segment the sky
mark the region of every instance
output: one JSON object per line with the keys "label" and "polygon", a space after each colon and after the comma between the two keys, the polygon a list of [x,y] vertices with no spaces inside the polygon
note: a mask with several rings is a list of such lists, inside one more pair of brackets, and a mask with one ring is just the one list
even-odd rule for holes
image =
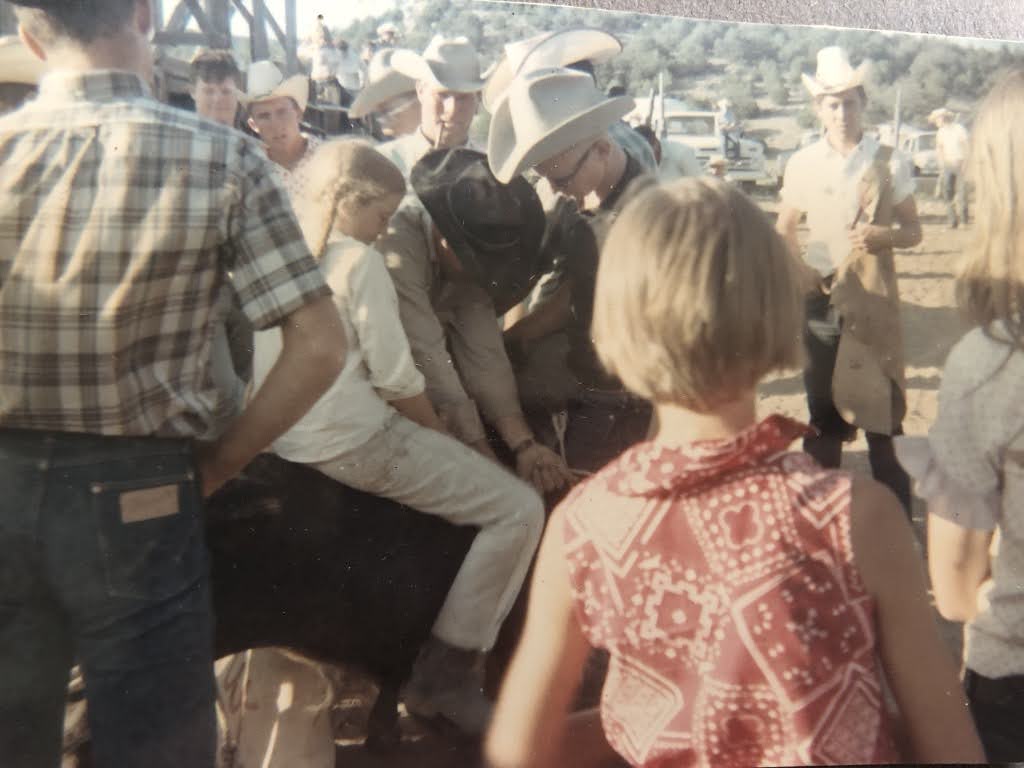
{"label": "sky", "polygon": [[[399,0],[297,0],[296,5],[299,38],[307,36],[310,32],[318,14],[323,14],[329,28],[343,28],[353,21],[366,16],[379,15],[394,7]],[[285,16],[283,0],[265,0],[267,7],[283,28]],[[235,17],[236,33],[244,34],[246,30],[244,24],[239,28],[240,19],[236,13]]]}

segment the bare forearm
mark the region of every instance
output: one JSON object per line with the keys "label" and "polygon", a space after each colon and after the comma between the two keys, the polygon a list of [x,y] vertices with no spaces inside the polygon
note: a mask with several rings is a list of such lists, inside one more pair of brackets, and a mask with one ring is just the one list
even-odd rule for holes
{"label": "bare forearm", "polygon": [[505,340],[519,342],[527,342],[544,337],[565,327],[571,318],[571,286],[568,281],[559,287],[553,296],[530,313],[525,315],[505,331]]}
{"label": "bare forearm", "polygon": [[937,496],[929,501],[928,534],[929,553],[928,566],[937,609],[944,618],[951,621],[968,622],[976,617],[978,610],[978,596],[982,585],[989,575],[991,563],[988,551],[991,539],[989,532],[961,528],[947,519],[949,499]]}
{"label": "bare forearm", "polygon": [[282,328],[283,346],[280,355],[261,386],[239,417],[218,440],[199,449],[204,494],[209,494],[245,467],[252,459],[292,426],[310,409],[333,382],[342,368],[345,356],[345,338],[337,312],[330,298],[304,308],[286,320]]}
{"label": "bare forearm", "polygon": [[934,592],[936,607],[941,616],[948,621],[960,622],[964,623],[972,621],[978,613],[978,593],[984,578],[974,583],[975,579],[955,571],[939,575],[933,569],[931,574]]}
{"label": "bare forearm", "polygon": [[503,328],[507,330],[510,329],[522,319],[526,313],[525,302],[513,306],[508,312],[505,313],[503,320]]}
{"label": "bare forearm", "polygon": [[515,413],[494,420],[494,426],[504,442],[508,447],[513,449],[524,441],[533,438],[533,433],[521,413]]}
{"label": "bare forearm", "polygon": [[388,401],[397,411],[410,420],[424,427],[443,433],[447,432],[425,392],[412,397]]}

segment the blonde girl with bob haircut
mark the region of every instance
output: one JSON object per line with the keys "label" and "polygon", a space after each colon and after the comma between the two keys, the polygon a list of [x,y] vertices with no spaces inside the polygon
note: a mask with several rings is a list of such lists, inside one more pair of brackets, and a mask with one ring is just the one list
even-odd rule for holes
{"label": "blonde girl with bob haircut", "polygon": [[[426,393],[424,378],[415,366],[399,314],[399,303],[385,260],[372,244],[386,229],[405,192],[405,179],[395,165],[369,145],[349,139],[325,143],[310,160],[314,172],[296,205],[299,222],[333,292],[351,350],[342,371],[330,389],[296,425],[272,445],[275,452],[285,459],[310,465],[339,482],[479,530],[442,607],[431,636],[415,664],[405,695],[406,708],[417,715],[446,718],[464,731],[480,734],[489,718],[492,704],[482,694],[478,655],[492,648],[499,630],[522,585],[543,528],[543,503],[535,491],[502,467],[447,434]],[[254,370],[257,381],[271,369],[280,347],[279,333],[275,330],[256,334]]]}
{"label": "blonde girl with bob haircut", "polygon": [[[524,635],[506,679],[485,748],[491,766],[596,765],[613,750],[635,766],[750,765],[979,761],[983,756],[948,652],[934,623],[911,530],[894,495],[876,481],[820,466],[809,456],[788,449],[809,428],[780,416],[756,419],[756,384],[769,372],[798,365],[802,323],[798,265],[763,213],[741,191],[716,179],[690,179],[644,191],[621,212],[603,249],[597,282],[594,335],[600,358],[633,392],[653,400],[659,419],[654,439],[632,448],[572,492],[554,513],[539,556]],[[590,649],[604,648],[611,656],[599,714],[605,741],[594,740],[591,715],[565,716]],[[889,712],[884,703],[886,679],[900,711]]]}
{"label": "blonde girl with bob haircut", "polygon": [[1020,598],[1024,572],[1024,373],[1024,139],[1019,128],[1024,121],[1024,69],[1005,73],[979,106],[967,159],[967,174],[976,191],[976,225],[957,284],[958,302],[971,327],[946,358],[936,418],[927,438],[902,438],[897,444],[899,456],[918,483],[918,493],[928,500],[928,552],[929,568],[937,607],[946,619],[965,623],[964,686],[989,762],[1024,762],[1024,735],[1020,726],[1024,702],[1024,607]]}

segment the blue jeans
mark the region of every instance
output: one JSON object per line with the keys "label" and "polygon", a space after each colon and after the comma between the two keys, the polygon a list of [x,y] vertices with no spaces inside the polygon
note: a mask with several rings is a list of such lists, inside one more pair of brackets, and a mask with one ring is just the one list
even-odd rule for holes
{"label": "blue jeans", "polygon": [[0,762],[6,768],[55,768],[60,762],[63,711],[69,669],[76,658],[84,673],[94,759],[100,768],[168,767],[213,768],[216,746],[211,609],[200,492],[189,442],[149,438],[118,438],[0,429]]}
{"label": "blue jeans", "polygon": [[940,175],[940,186],[942,196],[947,206],[947,219],[949,226],[956,228],[960,223],[969,224],[967,193],[965,186],[964,176],[960,166],[943,168]]}

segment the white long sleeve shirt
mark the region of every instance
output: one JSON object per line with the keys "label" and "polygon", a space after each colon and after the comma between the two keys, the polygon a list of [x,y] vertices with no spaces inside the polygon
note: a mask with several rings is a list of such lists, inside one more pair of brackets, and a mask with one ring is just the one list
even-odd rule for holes
{"label": "white long sleeve shirt", "polygon": [[[374,248],[348,237],[340,237],[329,244],[321,262],[321,268],[331,289],[346,332],[348,351],[344,368],[330,388],[301,420],[274,443],[273,450],[287,460],[306,463],[321,462],[357,448],[379,432],[395,411],[386,401],[411,397],[424,392],[424,378],[415,366],[399,315],[397,294],[383,258]],[[254,334],[254,383],[259,388],[281,351],[281,332],[276,328]]]}

